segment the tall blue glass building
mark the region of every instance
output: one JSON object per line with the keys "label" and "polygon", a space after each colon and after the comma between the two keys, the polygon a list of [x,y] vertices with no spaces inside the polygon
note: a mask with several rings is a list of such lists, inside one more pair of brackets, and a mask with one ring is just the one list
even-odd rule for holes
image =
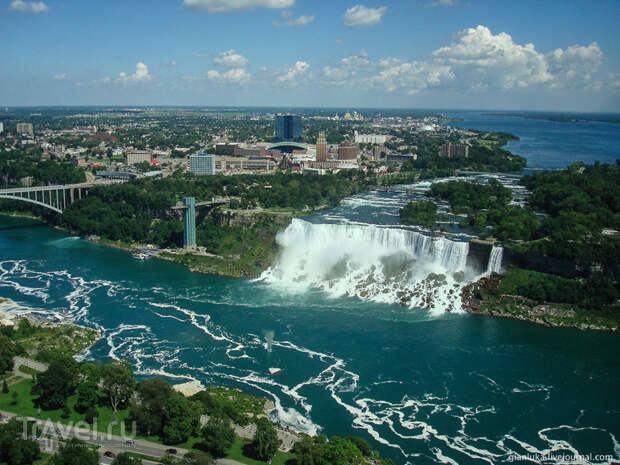
{"label": "tall blue glass building", "polygon": [[289,141],[301,140],[302,132],[301,117],[300,115],[282,114],[277,114],[275,120],[276,140]]}

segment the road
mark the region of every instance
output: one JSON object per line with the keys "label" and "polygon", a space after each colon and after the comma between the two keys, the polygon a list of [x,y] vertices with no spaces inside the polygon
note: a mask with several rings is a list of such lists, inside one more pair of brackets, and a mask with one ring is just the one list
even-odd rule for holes
{"label": "road", "polygon": [[[24,418],[29,421],[34,421],[36,425],[36,433],[42,450],[47,453],[52,453],[56,451],[58,446],[58,439],[68,439],[76,437],[88,443],[98,445],[102,463],[111,463],[113,459],[103,456],[104,452],[110,451],[116,454],[123,452],[133,452],[153,457],[162,457],[171,447],[135,438],[133,445],[128,445],[126,438],[110,434],[92,431],[88,429],[76,427],[30,417],[22,417],[10,412],[0,411],[0,415],[10,418],[17,417]],[[216,461],[220,465],[243,465],[242,463],[228,459],[221,459]],[[189,451],[182,448],[174,447],[177,452],[176,456],[181,457]],[[147,461],[142,461],[146,464],[155,463]]]}

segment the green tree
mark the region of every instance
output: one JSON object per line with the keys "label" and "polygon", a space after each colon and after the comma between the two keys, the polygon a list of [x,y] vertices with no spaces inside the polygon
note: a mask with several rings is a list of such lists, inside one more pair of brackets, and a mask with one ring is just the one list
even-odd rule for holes
{"label": "green tree", "polygon": [[215,465],[216,462],[210,454],[199,451],[189,451],[183,458],[179,463],[179,465]]}
{"label": "green tree", "polygon": [[437,220],[437,207],[432,201],[422,201],[420,202],[410,202],[399,211],[401,222],[406,224],[419,225],[433,228]]}
{"label": "green tree", "polygon": [[52,456],[49,463],[51,465],[98,465],[99,461],[99,457],[97,452],[91,448],[84,442],[76,438],[72,438],[62,445],[60,447],[57,453]]}
{"label": "green tree", "polygon": [[4,462],[8,465],[30,465],[41,456],[38,442],[23,438],[23,428],[20,422],[12,418],[7,424],[0,425],[0,462]]}
{"label": "green tree", "polygon": [[87,380],[78,386],[76,390],[78,397],[76,403],[74,407],[75,411],[79,413],[85,413],[90,407],[95,406],[98,402],[98,398],[97,391],[98,387],[96,383],[90,380]]}
{"label": "green tree", "polygon": [[101,367],[101,378],[103,390],[109,398],[110,404],[116,414],[119,407],[125,406],[133,394],[136,384],[131,366],[128,361],[113,361]]}
{"label": "green tree", "polygon": [[112,462],[112,465],[142,465],[142,460],[138,458],[131,457],[128,453],[121,453],[116,456]]}
{"label": "green tree", "polygon": [[46,371],[37,376],[36,384],[33,386],[32,393],[39,396],[34,403],[44,410],[50,410],[62,408],[66,403],[68,397],[72,394],[73,390],[70,377],[67,371],[63,365],[51,364]]}
{"label": "green tree", "polygon": [[0,374],[7,372],[13,368],[13,357],[20,354],[20,350],[16,343],[8,337],[4,335],[0,335]]}
{"label": "green tree", "polygon": [[95,421],[98,416],[98,412],[96,406],[92,405],[86,410],[85,415],[85,421],[89,424],[94,424]]}
{"label": "green tree", "polygon": [[197,402],[189,400],[181,394],[173,394],[168,399],[163,417],[164,422],[162,440],[167,444],[178,444],[187,441],[191,435],[197,432],[200,424],[200,417],[203,410],[201,405]]}
{"label": "green tree", "polygon": [[5,394],[9,393],[9,389],[7,384],[6,379],[4,379],[2,385],[2,393]]}
{"label": "green tree", "polygon": [[365,439],[360,437],[352,436],[347,436],[346,440],[355,445],[360,452],[365,456],[371,456],[373,452],[372,447],[369,442]]}
{"label": "green tree", "polygon": [[136,422],[138,431],[147,435],[161,435],[163,431],[165,410],[169,399],[173,393],[172,386],[165,381],[159,378],[153,378],[139,382],[136,390],[138,394],[139,400],[131,405],[130,415],[130,419]]}
{"label": "green tree", "polygon": [[236,436],[234,431],[227,419],[212,417],[202,431],[204,440],[203,444],[207,451],[211,453],[215,457],[224,457],[232,446]]}
{"label": "green tree", "polygon": [[260,418],[256,423],[257,428],[254,437],[253,446],[258,458],[261,460],[266,461],[271,460],[277,451],[281,443],[281,442],[278,438],[277,433],[271,422],[265,418]]}

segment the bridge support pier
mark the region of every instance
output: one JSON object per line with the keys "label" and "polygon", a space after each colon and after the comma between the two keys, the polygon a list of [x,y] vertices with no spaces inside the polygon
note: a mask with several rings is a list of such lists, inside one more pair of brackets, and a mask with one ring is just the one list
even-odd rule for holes
{"label": "bridge support pier", "polygon": [[196,250],[196,235],[195,212],[195,197],[188,197],[183,199],[183,205],[187,208],[184,208],[183,213],[184,235],[184,248],[187,250]]}

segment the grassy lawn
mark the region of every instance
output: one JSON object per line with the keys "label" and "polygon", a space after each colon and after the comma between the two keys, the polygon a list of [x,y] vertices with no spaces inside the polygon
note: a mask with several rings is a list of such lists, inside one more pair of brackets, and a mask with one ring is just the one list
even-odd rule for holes
{"label": "grassy lawn", "polygon": [[[32,400],[36,397],[29,394],[33,385],[33,380],[25,379],[11,386],[8,394],[0,393],[0,410],[6,411],[29,417],[44,419],[64,424],[75,423],[79,421],[84,421],[84,415],[78,413],[73,410],[78,395],[71,396],[67,401],[70,408],[70,416],[66,419],[61,418],[61,410],[41,411],[40,415]],[[263,412],[264,399],[254,397],[235,390],[219,387],[213,387],[209,389],[213,396],[217,396],[244,412],[258,414]],[[237,437],[227,457],[249,465],[257,465],[266,463],[243,456],[242,449],[249,441]],[[99,413],[97,428],[99,432],[106,432],[113,415],[111,407],[98,407],[97,409]],[[187,442],[169,447],[191,450],[198,443],[203,442],[201,437],[192,437]],[[272,461],[272,465],[284,465],[288,459],[294,458],[294,454],[278,452]],[[129,409],[118,411],[119,423],[128,418]],[[137,436],[137,438],[161,444],[160,438],[153,436],[149,437]],[[120,425],[112,427],[112,434],[121,435]],[[144,459],[150,460],[153,458],[134,453],[129,455]],[[13,400],[11,396],[14,391],[18,393],[17,403],[13,405]]]}
{"label": "grassy lawn", "polygon": [[[84,421],[85,416],[74,411],[73,408],[77,400],[77,395],[71,396],[68,400],[68,404],[70,408],[70,416],[66,419],[61,418],[61,409],[42,411],[39,416],[38,410],[33,401],[34,397],[30,393],[33,384],[33,380],[23,380],[9,387],[9,394],[0,393],[0,410],[2,410],[30,417],[44,419],[65,424],[74,423],[80,421]],[[109,407],[100,407],[96,407],[99,413],[97,427],[98,431],[102,432],[106,432],[109,424],[113,416],[113,410]],[[127,418],[129,414],[129,410],[123,410],[118,412],[119,423],[123,420]],[[112,434],[120,435],[121,431],[120,424],[112,427]],[[12,392],[18,392],[17,405],[12,405]]]}

